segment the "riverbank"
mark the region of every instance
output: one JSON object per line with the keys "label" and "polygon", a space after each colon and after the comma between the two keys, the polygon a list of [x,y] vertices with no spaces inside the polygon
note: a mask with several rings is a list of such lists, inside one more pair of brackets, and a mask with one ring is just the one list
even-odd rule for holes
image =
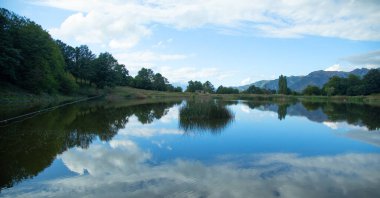
{"label": "riverbank", "polygon": [[32,94],[15,87],[4,89],[2,89],[0,95],[0,106],[15,106],[20,107],[27,106],[25,107],[38,106],[49,106],[77,100],[98,95],[104,95],[106,100],[113,102],[128,99],[199,99],[206,98],[230,100],[253,100],[276,101],[281,101],[285,102],[290,101],[324,102],[351,103],[361,103],[375,105],[380,105],[380,94],[367,96],[306,96],[286,95],[276,94],[270,95],[248,94],[208,94],[200,93],[178,92],[167,92],[137,89],[130,87],[117,87],[108,89],[98,90],[94,88],[81,88],[76,95],[67,96],[58,94],[53,95],[45,94]]}
{"label": "riverbank", "polygon": [[257,100],[287,102],[297,101],[316,102],[325,102],[348,103],[361,103],[375,105],[380,105],[380,94],[376,95],[362,96],[310,96],[290,95],[274,94],[270,95],[254,94],[207,94],[199,93],[177,92],[165,92],[148,90],[144,90],[128,87],[117,87],[110,90],[106,97],[108,100],[113,101],[123,99],[129,99],[164,98],[178,98],[187,99],[210,98],[214,99],[235,100]]}

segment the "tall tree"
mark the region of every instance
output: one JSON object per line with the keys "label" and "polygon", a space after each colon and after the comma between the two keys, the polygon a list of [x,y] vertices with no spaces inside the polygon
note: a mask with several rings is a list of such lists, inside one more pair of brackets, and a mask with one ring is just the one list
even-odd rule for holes
{"label": "tall tree", "polygon": [[0,9],[0,24],[1,28],[0,32],[1,52],[0,65],[1,69],[0,73],[2,81],[6,81],[20,87],[36,93],[45,92],[51,93],[56,92],[62,89],[64,85],[63,84],[71,81],[70,74],[66,74],[64,69],[65,63],[60,50],[55,42],[48,33],[37,24],[23,17],[18,16],[5,9]]}
{"label": "tall tree", "polygon": [[380,93],[380,73],[379,69],[371,69],[363,78],[363,83],[365,88],[365,94]]}
{"label": "tall tree", "polygon": [[278,87],[278,93],[281,94],[288,94],[288,92],[287,81],[286,76],[281,75],[279,76]]}
{"label": "tall tree", "polygon": [[115,75],[115,84],[121,86],[125,86],[130,84],[131,78],[129,75],[129,72],[125,66],[126,65],[121,64],[117,64],[114,69]]}
{"label": "tall tree", "polygon": [[153,88],[154,73],[151,69],[143,68],[142,68],[135,77],[134,80],[135,86],[138,88],[144,89],[148,89],[148,90]]}
{"label": "tall tree", "polygon": [[155,90],[162,91],[166,91],[167,86],[165,86],[169,83],[168,80],[159,73],[156,73],[153,77],[153,89]]}
{"label": "tall tree", "polygon": [[189,81],[188,84],[186,91],[186,92],[190,92],[201,91],[203,90],[203,86],[201,82],[199,81]]}
{"label": "tall tree", "polygon": [[75,72],[72,74],[78,78],[82,80],[86,80],[89,81],[92,75],[93,76],[94,74],[94,70],[92,70],[92,61],[94,61],[96,57],[88,47],[87,45],[82,45],[80,46],[75,48]]}
{"label": "tall tree", "polygon": [[62,54],[65,62],[65,70],[68,71],[73,74],[75,73],[76,59],[76,52],[75,48],[69,45],[68,45],[60,40],[56,40],[56,42],[61,51]]}
{"label": "tall tree", "polygon": [[14,21],[11,20],[13,14],[4,9],[1,9],[0,20],[0,76],[0,80],[14,82],[18,79],[17,78],[16,73],[18,68],[19,68],[22,57],[19,49],[15,48],[13,42],[14,37],[11,35],[14,30]]}
{"label": "tall tree", "polygon": [[109,53],[105,52],[106,53],[101,53],[94,61],[92,65],[93,67],[93,74],[90,79],[98,88],[102,88],[107,87],[105,86],[111,87],[115,86],[115,81],[116,77],[114,68],[119,65],[116,59]]}
{"label": "tall tree", "polygon": [[206,81],[202,86],[203,86],[203,90],[208,93],[214,93],[215,91],[215,89],[213,85],[210,81]]}

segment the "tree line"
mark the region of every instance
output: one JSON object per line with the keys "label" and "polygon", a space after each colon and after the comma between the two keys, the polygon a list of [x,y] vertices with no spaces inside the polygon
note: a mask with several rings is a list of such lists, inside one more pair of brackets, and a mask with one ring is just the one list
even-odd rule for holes
{"label": "tree line", "polygon": [[121,64],[108,52],[100,53],[97,57],[85,44],[78,47],[73,47],[59,40],[54,40],[47,31],[43,30],[41,26],[30,20],[24,17],[19,16],[1,7],[0,12],[0,82],[3,84],[11,84],[34,93],[61,93],[68,94],[75,93],[79,86],[84,85],[90,85],[99,88],[118,86],[130,86],[138,88],[163,91],[182,91],[182,87],[174,87],[164,76],[159,73],[155,73],[150,69],[142,68],[135,77],[130,76],[128,71],[125,65]]}
{"label": "tree line", "polygon": [[199,81],[191,81],[193,80],[189,81],[186,90],[186,92],[199,92],[212,94],[216,93],[217,94],[238,94],[239,92],[239,90],[235,88],[229,87],[225,87],[221,85],[216,89],[215,88],[213,84],[209,81],[207,81],[204,83],[203,83]]}
{"label": "tree line", "polygon": [[377,69],[370,69],[368,73],[361,78],[358,76],[351,74],[346,78],[335,76],[331,78],[328,82],[324,84],[322,88],[315,86],[310,85],[305,88],[302,92],[303,95],[325,95],[329,96],[338,95],[346,95],[351,96],[364,95],[368,95],[376,93],[380,93],[380,71]]}

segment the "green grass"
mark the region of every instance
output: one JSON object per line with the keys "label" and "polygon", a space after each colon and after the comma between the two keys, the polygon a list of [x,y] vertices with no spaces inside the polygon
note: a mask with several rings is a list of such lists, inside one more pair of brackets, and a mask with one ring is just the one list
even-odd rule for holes
{"label": "green grass", "polygon": [[251,100],[262,101],[285,102],[307,101],[316,102],[325,102],[348,103],[362,103],[369,104],[380,105],[380,94],[375,95],[363,96],[302,96],[290,95],[274,94],[270,95],[252,94],[212,94],[190,93],[185,92],[181,93],[171,92],[165,92],[148,90],[144,90],[128,87],[115,87],[117,88],[111,89],[107,97],[110,100],[128,99],[161,98],[171,98],[194,99],[212,99],[235,100]]}
{"label": "green grass", "polygon": [[184,129],[185,132],[204,131],[209,130],[212,132],[219,132],[233,120],[234,114],[227,108],[222,103],[218,103],[213,100],[189,100],[186,104],[180,108],[179,112],[180,117],[179,124],[180,128]]}
{"label": "green grass", "polygon": [[55,94],[51,95],[47,94],[33,94],[13,86],[0,86],[0,105],[9,105],[26,106],[54,104],[63,103],[61,102],[70,101],[90,96],[101,95],[106,95],[106,99],[110,101],[115,101],[129,99],[165,99],[169,98],[184,99],[212,99],[235,100],[247,100],[266,101],[283,102],[306,101],[317,102],[362,103],[380,105],[380,94],[367,96],[303,96],[285,95],[277,94],[269,95],[247,94],[212,94],[190,93],[184,92],[180,93],[176,92],[166,92],[149,90],[145,90],[128,87],[118,87],[99,90],[92,87],[81,87],[76,95],[67,96],[59,94]]}

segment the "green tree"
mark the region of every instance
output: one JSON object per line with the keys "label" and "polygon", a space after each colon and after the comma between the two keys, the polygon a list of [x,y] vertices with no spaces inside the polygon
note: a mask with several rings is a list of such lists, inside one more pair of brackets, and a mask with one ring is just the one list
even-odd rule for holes
{"label": "green tree", "polygon": [[1,70],[0,72],[1,80],[15,85],[35,93],[45,92],[49,93],[53,93],[63,89],[66,85],[61,84],[70,81],[70,74],[66,74],[64,69],[65,63],[60,50],[56,43],[46,31],[42,29],[39,25],[23,17],[18,16],[5,9],[0,9],[0,24],[1,28],[0,33],[0,50],[1,48],[0,65]]}
{"label": "green tree", "polygon": [[75,67],[73,75],[83,81],[84,80],[90,81],[93,75],[95,75],[92,66],[92,62],[96,59],[96,55],[92,53],[92,52],[88,47],[87,45],[82,45],[80,46],[75,48]]}
{"label": "green tree", "polygon": [[162,91],[166,91],[167,87],[168,82],[169,84],[168,80],[159,73],[156,73],[153,77],[153,89],[155,90]]}
{"label": "green tree", "polygon": [[348,83],[347,79],[338,77],[339,76],[333,76],[323,87],[324,92],[328,94],[326,95],[346,95],[347,91]]}
{"label": "green tree", "polygon": [[115,79],[114,80],[116,85],[123,86],[129,85],[131,80],[131,77],[129,76],[129,72],[125,66],[126,65],[121,64],[117,64],[114,68],[115,75]]}
{"label": "green tree", "polygon": [[93,62],[92,66],[93,72],[92,71],[93,74],[90,79],[92,83],[94,83],[98,88],[102,88],[107,87],[105,86],[111,87],[115,86],[116,80],[115,70],[113,69],[119,65],[116,59],[109,53],[105,52],[106,53],[101,53]]}
{"label": "green tree", "polygon": [[202,86],[204,91],[210,93],[214,93],[215,91],[215,89],[212,83],[208,81],[206,81]]}
{"label": "green tree", "polygon": [[18,68],[19,68],[22,57],[19,49],[15,48],[13,44],[13,38],[12,33],[14,30],[14,26],[12,19],[12,13],[4,9],[0,9],[0,79],[3,81],[7,81],[15,83],[17,79],[16,73]]}
{"label": "green tree", "polygon": [[149,90],[153,88],[154,73],[151,69],[143,68],[142,68],[135,77],[134,80],[134,84],[136,88],[147,89]]}
{"label": "green tree", "polygon": [[361,95],[365,94],[364,86],[363,85],[362,81],[359,76],[351,74],[350,74],[347,79],[347,84],[346,95],[350,95],[353,96],[357,95]]}
{"label": "green tree", "polygon": [[63,56],[65,63],[65,70],[71,72],[69,73],[73,74],[75,73],[76,59],[76,52],[75,48],[71,46],[66,44],[63,42],[59,40],[56,40],[56,42]]}
{"label": "green tree", "polygon": [[201,90],[203,90],[203,86],[201,82],[199,81],[189,81],[188,84],[186,91],[187,92],[193,92]]}
{"label": "green tree", "polygon": [[365,94],[380,93],[380,73],[379,69],[371,69],[363,78],[363,82],[364,90]]}
{"label": "green tree", "polygon": [[321,95],[322,93],[321,89],[320,88],[316,86],[308,85],[302,92],[303,95]]}
{"label": "green tree", "polygon": [[288,92],[287,81],[286,76],[281,75],[279,76],[278,87],[278,93],[281,94],[288,94]]}
{"label": "green tree", "polygon": [[216,91],[217,94],[238,94],[239,92],[239,90],[234,88],[228,87],[223,87],[222,85],[218,87]]}

